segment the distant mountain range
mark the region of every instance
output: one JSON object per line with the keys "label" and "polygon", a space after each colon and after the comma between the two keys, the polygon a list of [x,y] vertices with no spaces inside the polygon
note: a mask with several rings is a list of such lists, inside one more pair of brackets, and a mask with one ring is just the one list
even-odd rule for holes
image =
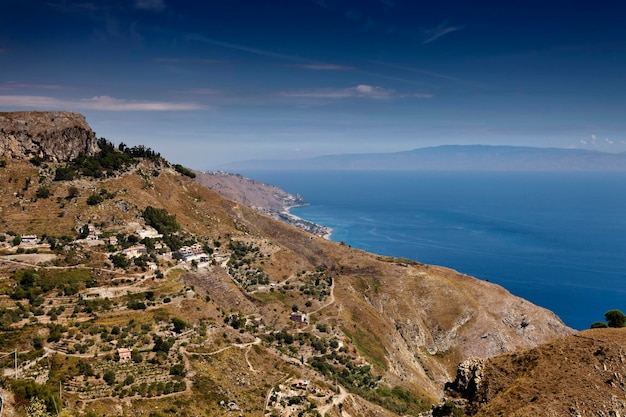
{"label": "distant mountain range", "polygon": [[444,145],[392,153],[374,153],[331,155],[295,160],[250,160],[231,163],[221,168],[229,171],[256,170],[447,170],[516,171],[626,171],[626,153],[608,153],[596,151],[577,149],[477,145]]}

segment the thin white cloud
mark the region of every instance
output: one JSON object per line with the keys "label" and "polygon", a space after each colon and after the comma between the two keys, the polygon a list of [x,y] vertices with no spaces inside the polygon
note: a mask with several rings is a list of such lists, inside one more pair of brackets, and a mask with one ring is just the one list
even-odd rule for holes
{"label": "thin white cloud", "polygon": [[221,92],[217,90],[206,88],[194,88],[196,89],[178,90],[178,92],[186,94],[205,95],[210,95],[212,96],[220,94]]}
{"label": "thin white cloud", "polygon": [[606,143],[611,145],[615,143],[614,141],[609,139],[610,138],[605,138],[605,141]]}
{"label": "thin white cloud", "polygon": [[417,98],[432,98],[433,94],[424,93],[400,94],[393,90],[383,88],[364,84],[361,84],[354,87],[344,88],[333,88],[305,90],[282,92],[280,95],[284,97],[301,98],[332,99],[348,99],[352,98],[375,99],[383,99],[406,98],[410,97]]}
{"label": "thin white cloud", "polygon": [[342,65],[332,64],[303,64],[301,65],[296,65],[297,67],[309,70],[324,71],[348,71],[353,70],[356,68]]}
{"label": "thin white cloud", "polygon": [[195,34],[193,35],[188,35],[186,39],[222,47],[235,50],[246,52],[256,55],[278,59],[293,62],[315,64],[313,61],[296,56],[278,53],[272,51],[255,48],[240,44],[225,42],[200,35]]}
{"label": "thin white cloud", "polygon": [[464,26],[448,26],[448,22],[444,21],[436,27],[424,30],[424,34],[427,38],[421,43],[425,45],[432,42],[438,39],[447,34],[464,29]]}
{"label": "thin white cloud", "polygon": [[454,81],[460,83],[469,85],[478,86],[478,85],[468,81],[436,72],[419,69],[390,63],[376,60],[371,60],[367,62],[369,62],[391,68],[419,74],[450,81]]}
{"label": "thin white cloud", "polygon": [[165,5],[164,0],[135,0],[135,7],[136,9],[153,11],[160,12],[165,9]]}
{"label": "thin white cloud", "polygon": [[57,109],[111,111],[183,111],[203,109],[207,107],[195,103],[152,101],[143,101],[118,99],[108,96],[96,96],[91,98],[75,100],[67,100],[44,96],[8,95],[0,95],[0,107],[23,108],[34,108]]}
{"label": "thin white cloud", "polygon": [[161,58],[157,58],[153,59],[154,62],[163,63],[192,63],[213,64],[219,64],[226,63],[229,61],[221,60],[206,59],[198,58],[170,58],[165,57]]}
{"label": "thin white cloud", "polygon": [[0,83],[0,91],[14,90],[19,89],[45,89],[52,90],[65,89],[69,87],[58,84],[47,84],[29,83],[18,81],[8,81],[6,82]]}

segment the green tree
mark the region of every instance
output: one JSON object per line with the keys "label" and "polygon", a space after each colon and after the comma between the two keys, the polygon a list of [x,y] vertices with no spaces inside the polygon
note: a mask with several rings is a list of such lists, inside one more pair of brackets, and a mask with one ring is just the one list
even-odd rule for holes
{"label": "green tree", "polygon": [[626,326],[626,317],[622,311],[614,309],[615,310],[610,310],[605,313],[605,318],[607,323],[609,327],[616,328],[620,328]]}
{"label": "green tree", "polygon": [[107,370],[103,375],[103,380],[109,385],[111,385],[115,383],[116,376],[114,371],[110,370]]}
{"label": "green tree", "polygon": [[604,322],[597,321],[593,323],[592,323],[590,327],[590,328],[594,329],[595,328],[608,328],[608,325]]}
{"label": "green tree", "polygon": [[175,317],[176,318],[172,318],[173,329],[176,333],[180,333],[187,327],[187,323],[183,320],[179,318]]}

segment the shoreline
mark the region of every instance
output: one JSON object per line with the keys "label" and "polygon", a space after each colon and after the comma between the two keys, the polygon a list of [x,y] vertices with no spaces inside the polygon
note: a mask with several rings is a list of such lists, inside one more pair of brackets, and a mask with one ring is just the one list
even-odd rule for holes
{"label": "shoreline", "polygon": [[290,210],[294,208],[306,206],[310,204],[304,204],[292,205],[283,207],[283,210],[279,214],[283,220],[289,219],[287,222],[298,228],[309,232],[330,241],[332,235],[333,229],[305,219],[293,214]]}

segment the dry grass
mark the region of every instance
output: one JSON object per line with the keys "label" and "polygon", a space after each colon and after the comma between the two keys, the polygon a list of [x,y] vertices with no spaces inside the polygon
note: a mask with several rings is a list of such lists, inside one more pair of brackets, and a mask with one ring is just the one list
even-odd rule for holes
{"label": "dry grass", "polygon": [[[219,239],[223,245],[218,251],[225,254],[228,238],[254,241],[271,251],[271,258],[264,260],[263,269],[275,284],[302,271],[312,271],[323,264],[334,281],[334,302],[315,314],[312,320],[329,325],[331,331],[346,342],[346,348],[374,366],[374,373],[425,398],[437,397],[457,362],[473,354],[493,355],[495,351],[533,345],[569,332],[562,324],[533,306],[522,303],[500,288],[445,269],[420,265],[405,265],[379,260],[371,254],[317,238],[237,204],[168,169],[163,169],[158,177],[146,176],[137,171],[101,181],[84,179],[67,182],[52,182],[48,176],[41,184],[50,188],[53,197],[34,200],[40,171],[26,162],[12,162],[5,168],[0,168],[1,212],[0,232],[75,236],[77,228],[91,221],[108,234],[130,231],[133,223],[141,222],[141,212],[148,206],[163,208],[176,217],[184,232],[209,242]],[[273,329],[297,330],[289,318],[292,303],[304,309],[308,297],[296,291],[249,295],[236,286],[220,266],[197,274],[188,274],[178,269],[171,270],[162,280],[146,280],[140,290],[154,291],[157,296],[174,294],[193,286],[194,293],[143,311],[122,310],[98,313],[95,323],[106,326],[120,325],[132,320],[138,323],[152,323],[180,317],[195,326],[202,321],[217,324],[207,346],[217,345],[216,336],[225,333],[230,341],[242,334],[224,325],[222,313],[236,312],[262,318],[262,322]],[[81,410],[92,410],[99,414],[142,414],[174,408],[179,415],[223,415],[224,409],[215,406],[220,398],[237,401],[247,415],[261,415],[267,389],[286,374],[295,372],[284,357],[270,349],[260,348],[249,350],[248,359],[255,371],[250,369],[242,349],[232,348],[214,356],[192,358],[193,378],[207,387],[179,395],[173,400],[108,400],[89,404]],[[502,323],[502,316],[510,311],[514,320],[523,311],[535,327],[523,333]],[[104,188],[115,196],[94,207],[85,202],[92,191]],[[481,337],[488,332],[508,341],[502,346]],[[359,398],[349,409],[376,409]],[[143,162],[137,168],[150,173],[156,167]],[[20,191],[28,176],[35,180],[28,190]],[[67,199],[70,186],[79,190],[77,198]],[[91,267],[106,259],[95,252]],[[0,275],[8,277],[10,271],[2,271]],[[317,332],[313,325],[305,331]]]}
{"label": "dry grass", "polygon": [[625,383],[626,365],[624,361],[624,346],[626,346],[626,331],[622,329],[596,329],[583,332],[531,349],[507,354],[491,359],[485,367],[483,384],[479,394],[488,403],[478,406],[476,416],[574,415],[600,415],[600,411],[608,415],[618,415],[614,412],[623,414],[626,409],[626,404],[622,401],[614,401],[624,397],[623,387]]}

